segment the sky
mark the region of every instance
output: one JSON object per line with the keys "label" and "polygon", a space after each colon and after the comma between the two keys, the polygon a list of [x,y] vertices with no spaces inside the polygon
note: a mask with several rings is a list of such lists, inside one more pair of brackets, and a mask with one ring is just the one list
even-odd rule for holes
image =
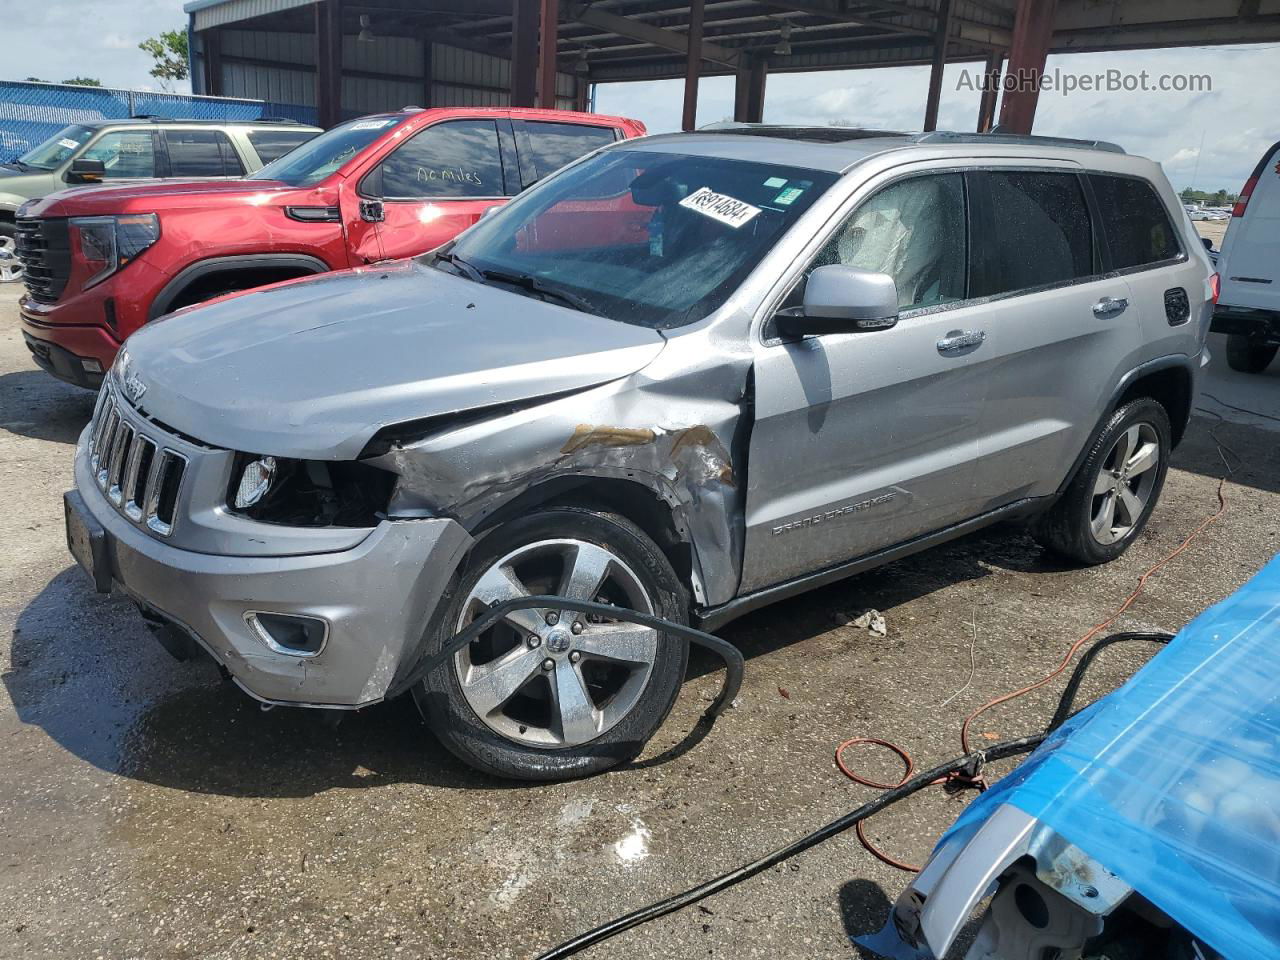
{"label": "sky", "polygon": [[[1036,133],[1116,141],[1131,152],[1160,161],[1176,188],[1238,191],[1267,146],[1280,139],[1280,116],[1275,107],[1280,67],[1280,45],[1187,48],[1108,54],[1071,54],[1050,57],[1048,67],[1076,77],[1117,69],[1133,75],[1144,70],[1154,79],[1163,75],[1208,75],[1211,89],[1195,92],[1042,92],[1035,127]],[[180,0],[53,0],[24,6],[20,17],[4,17],[4,55],[0,62],[0,79],[21,79],[32,75],[57,82],[78,75],[96,77],[109,86],[160,89],[148,72],[152,61],[136,47],[140,41],[163,30],[186,27]],[[840,124],[916,131],[920,129],[929,74],[924,66],[806,74],[773,74],[767,82],[765,121],[792,124]],[[597,110],[639,118],[655,133],[679,129],[681,106],[680,80],[598,86]],[[979,64],[950,64],[945,73],[939,128],[972,131],[976,122],[979,94],[975,88],[961,89],[964,73],[977,80]],[[733,79],[705,78],[700,85],[698,124],[732,118]]]}
{"label": "sky", "polygon": [[[1033,131],[1038,134],[1108,140],[1161,163],[1175,187],[1238,192],[1267,147],[1280,140],[1280,111],[1276,110],[1277,82],[1280,78],[1280,46],[1274,44],[1050,56],[1045,69],[1078,78],[1115,69],[1134,75],[1146,70],[1153,85],[1162,77],[1186,75],[1208,76],[1208,88],[1195,92],[1041,92]],[[809,125],[833,124],[908,131],[921,129],[929,75],[928,67],[900,67],[808,74],[773,74],[767,80],[764,122]],[[680,129],[682,103],[682,81],[598,85],[596,110],[641,119],[653,134]],[[974,131],[978,112],[981,64],[950,64],[945,71],[938,128]],[[698,125],[732,118],[734,82],[729,76],[703,79],[699,84]]]}

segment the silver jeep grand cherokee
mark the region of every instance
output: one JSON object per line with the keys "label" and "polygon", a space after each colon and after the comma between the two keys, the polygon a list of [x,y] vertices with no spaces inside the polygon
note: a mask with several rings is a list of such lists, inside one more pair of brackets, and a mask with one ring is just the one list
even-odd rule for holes
{"label": "silver jeep grand cherokee", "polygon": [[1106,144],[1031,138],[748,127],[623,142],[571,164],[431,255],[282,285],[174,314],[131,337],[78,444],[67,539],[100,590],[123,589],[147,614],[198,642],[253,696],[266,703],[356,709],[411,690],[433,730],[465,762],[501,776],[551,779],[595,773],[637,755],[673,705],[686,667],[686,644],[627,623],[550,609],[513,613],[417,685],[407,682],[416,663],[497,602],[534,593],[595,600],[713,629],[746,611],[1011,517],[1031,518],[1044,546],[1085,565],[1115,559],[1141,533],[1191,409],[1211,308],[1209,263],[1158,166]]}

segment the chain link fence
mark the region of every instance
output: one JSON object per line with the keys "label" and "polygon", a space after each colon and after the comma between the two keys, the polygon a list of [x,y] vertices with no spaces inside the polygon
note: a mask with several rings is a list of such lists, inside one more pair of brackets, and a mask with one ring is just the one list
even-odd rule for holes
{"label": "chain link fence", "polygon": [[174,119],[251,120],[261,117],[289,118],[307,124],[316,124],[317,115],[314,107],[250,100],[17,81],[0,81],[0,162],[11,160],[44,141],[69,124],[151,115]]}

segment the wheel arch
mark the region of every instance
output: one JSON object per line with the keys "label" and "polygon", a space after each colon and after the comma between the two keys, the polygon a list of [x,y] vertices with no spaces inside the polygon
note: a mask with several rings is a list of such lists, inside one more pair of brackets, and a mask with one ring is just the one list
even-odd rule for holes
{"label": "wheel arch", "polygon": [[195,284],[216,276],[263,271],[277,270],[299,276],[313,275],[334,269],[318,257],[297,253],[262,253],[208,258],[189,265],[172,278],[154,299],[148,311],[148,322],[168,313],[182,294]]}
{"label": "wheel arch", "polygon": [[1173,447],[1177,446],[1183,437],[1190,418],[1195,386],[1194,366],[1198,358],[1182,356],[1169,356],[1148,362],[1132,369],[1120,380],[1057,492],[1053,500],[1063,495],[1077,475],[1096,439],[1116,410],[1138,397],[1150,397],[1163,405],[1170,419]]}
{"label": "wheel arch", "polygon": [[478,541],[487,532],[534,509],[545,507],[564,506],[588,507],[618,514],[633,522],[659,547],[692,597],[701,592],[701,579],[692,535],[682,519],[681,505],[673,493],[637,479],[596,475],[574,475],[554,477],[533,485],[475,523],[469,530]]}

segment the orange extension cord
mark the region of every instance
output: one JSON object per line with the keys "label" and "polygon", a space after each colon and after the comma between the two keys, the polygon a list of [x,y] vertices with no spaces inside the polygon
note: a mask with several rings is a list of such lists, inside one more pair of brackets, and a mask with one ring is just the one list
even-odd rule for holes
{"label": "orange extension cord", "polygon": [[[1227,479],[1224,475],[1217,487],[1218,509],[1199,524],[1181,543],[1177,548],[1161,559],[1140,576],[1134,590],[1109,617],[1096,625],[1071,645],[1060,662],[1053,670],[1037,681],[988,701],[966,716],[960,728],[960,742],[965,755],[970,753],[969,733],[972,723],[979,717],[995,707],[1016,699],[1044,686],[1063,673],[1083,646],[1112,625],[1129,610],[1143,592],[1149,579],[1162,568],[1186,551],[1199,536],[1225,514],[1227,506],[1224,490]],[[836,748],[835,760],[840,770],[850,779],[859,784],[879,789],[893,789],[907,783],[914,771],[914,762],[906,750],[895,744],[878,738],[856,737],[845,741]],[[868,744],[883,747],[897,755],[904,762],[905,772],[899,783],[885,783],[874,781],[853,772],[845,763],[842,755],[849,747]],[[876,858],[889,865],[905,871],[919,872],[921,868],[898,860],[876,848],[864,834],[864,821],[857,824],[856,833],[860,842]],[[939,781],[935,784],[986,789],[985,782],[980,774],[972,778],[955,776]]]}

